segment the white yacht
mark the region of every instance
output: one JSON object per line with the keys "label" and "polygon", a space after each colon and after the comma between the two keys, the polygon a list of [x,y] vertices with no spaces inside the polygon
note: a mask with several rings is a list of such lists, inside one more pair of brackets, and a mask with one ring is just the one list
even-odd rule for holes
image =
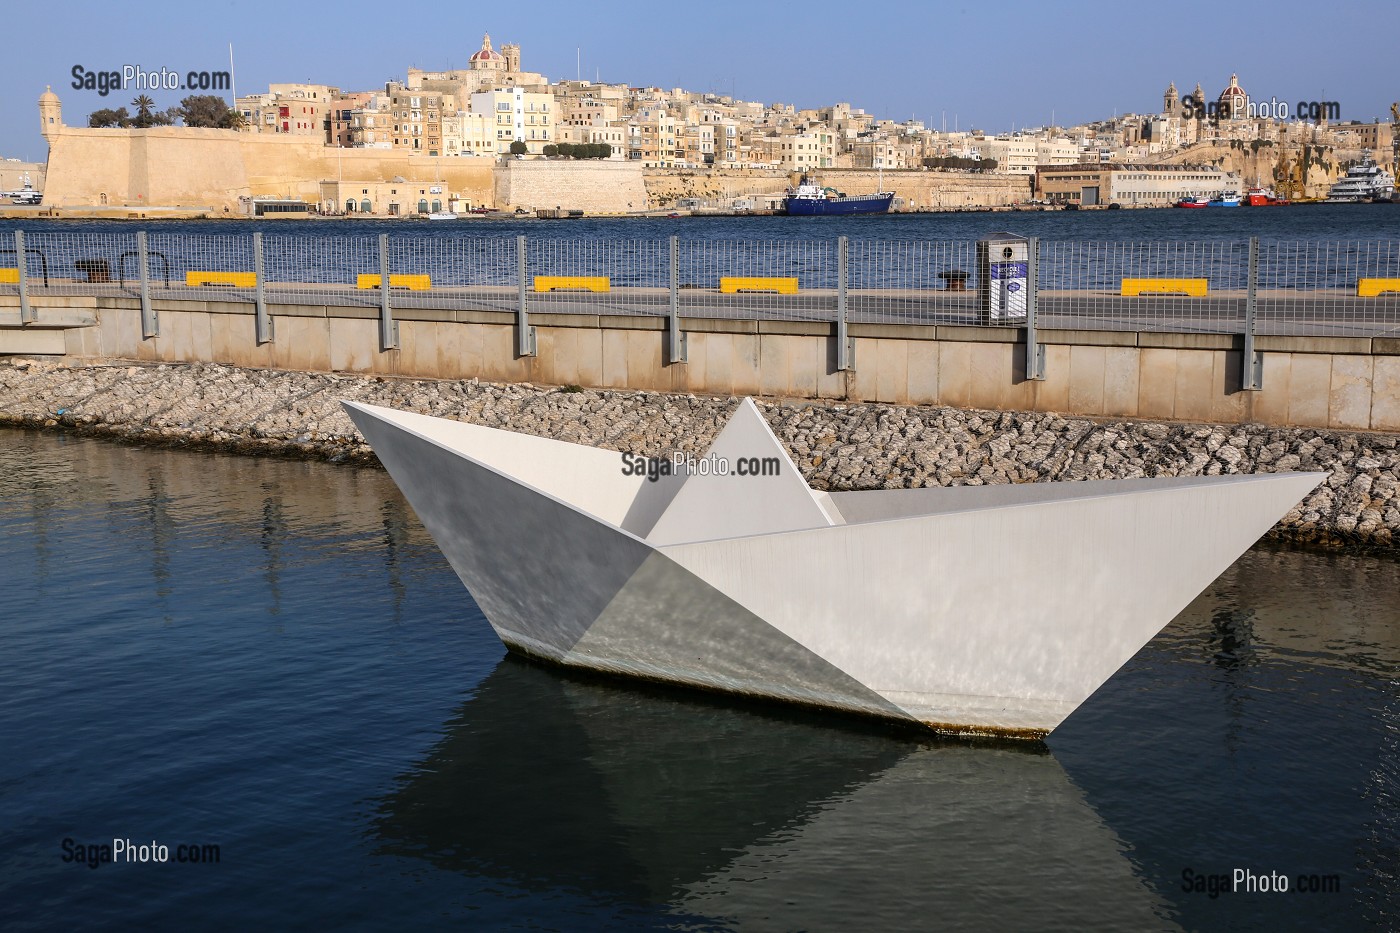
{"label": "white yacht", "polygon": [[1395,181],[1394,176],[1377,165],[1367,152],[1366,158],[1359,164],[1351,167],[1344,178],[1335,183],[1329,190],[1326,201],[1330,203],[1354,203],[1390,200],[1395,190]]}

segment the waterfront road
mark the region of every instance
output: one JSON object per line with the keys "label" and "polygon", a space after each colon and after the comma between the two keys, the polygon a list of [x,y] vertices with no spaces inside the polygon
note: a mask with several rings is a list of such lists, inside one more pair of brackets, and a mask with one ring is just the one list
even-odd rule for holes
{"label": "waterfront road", "polygon": [[[1247,300],[1244,291],[1218,291],[1205,298],[1157,295],[1123,297],[1107,290],[1040,291],[1037,322],[1040,328],[1195,333],[1242,333]],[[1400,294],[1364,299],[1340,290],[1262,290],[1257,293],[1256,334],[1332,336],[1400,336]],[[864,323],[1017,326],[1024,320],[994,318],[980,311],[975,291],[892,289],[850,289],[847,300],[849,322]],[[724,295],[713,289],[681,288],[678,308],[683,317],[752,320],[835,321],[838,298],[835,290],[812,289],[789,295],[751,292]],[[526,309],[533,314],[664,316],[671,307],[665,288],[619,287],[603,294],[579,291],[526,292]],[[521,297],[516,287],[435,286],[430,291],[392,290],[391,305],[396,312],[516,311]],[[379,309],[380,291],[333,283],[268,283],[263,290],[272,315],[283,313],[277,306]],[[254,303],[254,288],[170,285],[158,280],[151,285],[152,299]],[[53,279],[47,287],[30,284],[30,296],[96,296],[136,298],[136,283],[93,283]],[[0,287],[0,294],[17,294],[13,284]]]}

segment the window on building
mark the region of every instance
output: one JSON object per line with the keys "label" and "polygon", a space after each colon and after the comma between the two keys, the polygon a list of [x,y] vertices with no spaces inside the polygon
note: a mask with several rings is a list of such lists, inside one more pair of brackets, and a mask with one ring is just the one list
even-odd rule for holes
{"label": "window on building", "polygon": [[367,213],[372,212],[372,206],[370,200],[366,198],[361,200],[360,207],[360,211]]}

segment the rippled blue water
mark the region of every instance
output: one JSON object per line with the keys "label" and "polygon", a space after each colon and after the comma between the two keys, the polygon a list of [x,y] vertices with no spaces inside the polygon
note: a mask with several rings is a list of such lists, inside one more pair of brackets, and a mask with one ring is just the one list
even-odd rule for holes
{"label": "rippled blue water", "polygon": [[[132,448],[82,438],[0,431],[0,882],[0,927],[411,928],[450,922],[481,928],[864,929],[1395,929],[1400,918],[1400,561],[1259,547],[1240,560],[1042,746],[947,744],[802,712],[573,677],[509,659],[386,475],[376,470]],[[99,844],[114,839],[219,845],[218,864],[65,864],[63,839]],[[1182,890],[1183,869],[1207,875],[1239,869],[1337,876],[1337,893],[1211,896]]]}
{"label": "rippled blue water", "polygon": [[657,239],[675,235],[688,240],[725,239],[750,240],[830,239],[843,235],[853,238],[973,240],[1002,230],[1054,240],[1238,240],[1257,235],[1264,241],[1324,239],[1400,239],[1400,204],[1318,204],[1282,207],[1202,210],[1136,209],[1113,211],[989,212],[916,213],[844,217],[797,217],[775,216],[649,218],[588,218],[576,220],[509,220],[465,219],[450,223],[421,220],[323,219],[299,221],[132,221],[0,219],[0,233],[20,228],[27,232],[132,233],[139,228],[161,234],[243,235],[260,230],[268,236],[323,237],[368,237],[382,233],[436,239],[527,236],[545,239]]}

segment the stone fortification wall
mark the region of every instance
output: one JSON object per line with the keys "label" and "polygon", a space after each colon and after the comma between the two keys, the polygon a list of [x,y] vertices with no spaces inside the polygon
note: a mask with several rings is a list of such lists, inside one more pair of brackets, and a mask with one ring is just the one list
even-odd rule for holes
{"label": "stone fortification wall", "polygon": [[[1252,186],[1257,182],[1285,190],[1288,186],[1286,173],[1295,172],[1295,181],[1301,180],[1302,190],[1284,191],[1296,197],[1319,198],[1325,197],[1330,187],[1345,174],[1344,165],[1362,160],[1368,154],[1362,149],[1336,149],[1329,147],[1309,147],[1309,159],[1301,171],[1297,163],[1303,153],[1295,146],[1263,145],[1256,150],[1250,143],[1228,142],[1214,144],[1201,144],[1165,157],[1161,161],[1166,164],[1210,164],[1239,175],[1243,185]],[[1372,153],[1375,158],[1388,165],[1388,153]]]}
{"label": "stone fortification wall", "polygon": [[[44,191],[46,207],[190,207],[237,212],[240,198],[261,196],[320,201],[322,181],[388,181],[397,177],[412,183],[439,183],[474,202],[505,208],[569,208],[601,213],[621,213],[671,207],[681,198],[721,199],[746,195],[781,193],[796,177],[780,170],[644,170],[637,161],[447,158],[390,150],[333,148],[304,137],[182,127],[135,129],[63,127],[52,141]],[[998,206],[1025,200],[1031,191],[1026,177],[944,172],[845,170],[829,169],[814,173],[819,182],[853,194],[877,190],[881,184],[916,209]]]}
{"label": "stone fortification wall", "polygon": [[[1251,425],[1222,426],[1076,419],[1054,414],[826,403],[759,405],[811,485],[836,490],[1188,475],[1323,471],[1330,477],[1274,529],[1275,536],[1329,545],[1359,542],[1387,546],[1400,542],[1400,436]],[[141,441],[346,460],[372,460],[372,455],[338,403],[350,399],[654,457],[680,450],[702,455],[734,407],[732,398],[606,390],[570,391],[533,386],[252,370],[212,364],[59,363],[18,359],[0,366],[0,423],[83,430]]]}
{"label": "stone fortification wall", "polygon": [[389,150],[331,148],[302,137],[199,128],[161,127],[137,130],[64,127],[51,145],[44,204],[50,207],[93,206],[187,206],[237,209],[240,197],[270,196],[302,199],[314,203],[320,200],[320,181],[337,179],[383,181],[398,177],[417,182],[443,182],[448,189],[482,203],[491,199],[493,159],[437,158]]}
{"label": "stone fortification wall", "polygon": [[20,190],[27,178],[35,189],[42,191],[45,185],[46,177],[46,163],[0,160],[0,191]]}
{"label": "stone fortification wall", "polygon": [[495,176],[495,206],[502,208],[522,207],[529,210],[558,207],[603,213],[645,210],[648,199],[640,162],[627,161],[550,159],[509,159],[497,164]]}
{"label": "stone fortification wall", "polygon": [[783,170],[731,169],[708,170],[676,169],[648,169],[643,173],[651,208],[670,208],[683,198],[699,198],[716,202],[753,195],[781,195],[791,183],[789,173]]}
{"label": "stone fortification wall", "polygon": [[902,170],[881,172],[863,169],[821,169],[810,174],[815,183],[835,188],[849,195],[870,193],[879,190],[892,190],[910,208],[931,209],[1002,206],[1030,199],[1033,176],[991,175],[957,172]]}

